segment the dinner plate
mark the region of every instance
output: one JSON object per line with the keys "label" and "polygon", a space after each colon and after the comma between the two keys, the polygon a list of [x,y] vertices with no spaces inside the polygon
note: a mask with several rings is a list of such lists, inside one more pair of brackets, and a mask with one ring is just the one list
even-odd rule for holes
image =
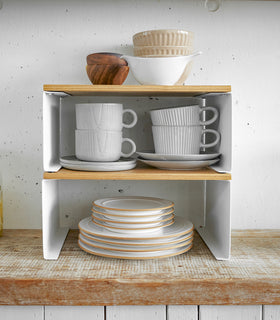
{"label": "dinner plate", "polygon": [[160,220],[164,219],[169,215],[175,212],[173,208],[171,210],[169,209],[163,211],[165,212],[162,213],[150,215],[121,215],[104,213],[96,210],[92,208],[91,210],[95,215],[103,217],[106,219],[116,221],[125,221],[133,223],[134,222],[146,222]]}
{"label": "dinner plate", "polygon": [[93,201],[93,206],[104,209],[108,213],[119,211],[124,212],[137,212],[138,215],[145,214],[148,210],[150,214],[158,214],[160,210],[170,208],[174,206],[173,202],[169,200],[151,197],[135,196],[125,196],[121,197],[116,197],[100,199]]}
{"label": "dinner plate", "polygon": [[135,228],[124,226],[122,227],[118,226],[114,226],[111,224],[99,221],[95,220],[97,219],[92,219],[93,223],[99,226],[101,226],[105,228],[114,232],[129,234],[130,233],[134,234],[135,233],[145,233],[154,232],[161,229],[171,225],[174,223],[174,219],[170,220],[172,221],[158,223],[153,226],[146,227],[139,227]]}
{"label": "dinner plate", "polygon": [[98,162],[82,161],[78,159],[74,156],[65,156],[60,158],[60,164],[64,167],[68,169],[74,170],[85,171],[119,171],[128,170],[132,169],[136,167],[136,159],[130,158],[121,158],[120,160],[112,162]]}
{"label": "dinner plate", "polygon": [[78,244],[81,249],[88,253],[100,256],[112,258],[127,259],[133,259],[135,260],[140,259],[144,259],[165,258],[175,256],[184,253],[188,251],[192,248],[193,244],[190,244],[180,248],[170,249],[165,250],[161,251],[147,252],[119,252],[97,248],[94,248],[78,240]]}
{"label": "dinner plate", "polygon": [[160,251],[164,250],[177,248],[185,246],[191,244],[193,240],[192,238],[189,239],[175,244],[159,245],[151,247],[149,246],[141,246],[143,247],[137,246],[127,246],[112,244],[100,243],[93,240],[89,239],[81,234],[79,234],[79,240],[85,244],[95,248],[99,248],[105,250],[117,251],[132,252],[147,252]]}
{"label": "dinner plate", "polygon": [[81,220],[78,225],[79,229],[84,232],[91,235],[109,239],[130,240],[141,240],[164,239],[177,237],[188,234],[193,230],[193,225],[190,221],[185,218],[179,216],[175,216],[174,222],[172,225],[162,228],[161,227],[159,231],[147,233],[134,234],[136,233],[127,234],[117,233],[107,229],[102,226],[99,226],[92,222],[91,217],[88,217]]}
{"label": "dinner plate", "polygon": [[149,160],[139,159],[138,157],[138,160],[144,163],[149,165],[160,169],[175,170],[191,170],[204,168],[216,163],[221,160],[219,159],[220,158],[211,160],[193,161],[159,161]]}
{"label": "dinner plate", "polygon": [[104,216],[101,214],[96,213],[92,213],[91,217],[104,222],[105,222],[114,226],[118,226],[137,227],[147,227],[155,225],[153,224],[158,224],[162,222],[168,221],[174,218],[174,213],[170,213],[169,215],[163,216],[164,217],[160,219],[150,220],[149,221],[137,220],[137,221],[129,219],[127,220],[122,220],[122,221],[111,219],[107,219],[106,216]]}
{"label": "dinner plate", "polygon": [[187,155],[163,154],[149,152],[135,152],[139,155],[144,159],[148,160],[152,160],[177,161],[193,161],[210,160],[214,159],[220,156],[221,154],[222,153],[202,154],[191,154]]}
{"label": "dinner plate", "polygon": [[81,230],[80,229],[80,234],[81,234],[88,239],[100,243],[119,245],[128,246],[147,247],[163,245],[174,244],[191,239],[192,237],[193,239],[193,231],[190,231],[188,234],[176,237],[177,236],[173,237],[165,239],[166,238],[160,239],[144,239],[138,240],[124,239],[104,238],[96,236],[91,235]]}

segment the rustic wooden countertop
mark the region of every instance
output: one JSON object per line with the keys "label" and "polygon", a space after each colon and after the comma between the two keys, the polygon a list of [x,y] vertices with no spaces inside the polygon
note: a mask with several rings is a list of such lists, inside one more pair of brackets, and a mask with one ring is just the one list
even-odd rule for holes
{"label": "rustic wooden countertop", "polygon": [[155,305],[182,304],[186,305],[221,304],[280,304],[280,231],[275,230],[259,231],[248,230],[232,232],[232,246],[231,259],[227,261],[217,261],[212,255],[199,236],[195,234],[194,247],[190,252],[172,258],[152,260],[123,260],[104,258],[88,254],[80,250],[77,244],[78,231],[74,230],[69,232],[59,259],[55,261],[47,261],[43,259],[42,253],[41,230],[4,230],[3,237],[0,238],[0,304],[5,305]]}

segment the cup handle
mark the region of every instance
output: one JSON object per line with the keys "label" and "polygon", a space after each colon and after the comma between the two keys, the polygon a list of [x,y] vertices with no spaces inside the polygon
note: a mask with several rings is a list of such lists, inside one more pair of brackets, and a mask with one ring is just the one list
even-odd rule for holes
{"label": "cup handle", "polygon": [[122,143],[127,142],[131,144],[132,148],[131,152],[126,154],[126,153],[121,152],[121,156],[124,157],[129,157],[136,152],[136,146],[133,140],[132,140],[128,138],[123,138],[122,141]]}
{"label": "cup handle", "polygon": [[221,136],[219,132],[215,130],[211,129],[203,129],[202,131],[202,135],[209,133],[211,133],[215,135],[216,136],[216,140],[214,142],[206,144],[202,143],[201,142],[200,147],[204,148],[208,148],[213,147],[217,144],[218,144],[221,138]]}
{"label": "cup handle", "polygon": [[215,122],[217,119],[219,115],[218,110],[216,108],[209,106],[208,107],[204,107],[200,109],[200,114],[205,111],[209,111],[213,112],[213,117],[210,119],[206,121],[200,121],[200,125],[209,125]]}
{"label": "cup handle", "polygon": [[132,114],[133,118],[133,121],[129,124],[122,123],[124,124],[122,124],[124,128],[132,128],[137,122],[137,116],[136,112],[130,109],[127,109],[123,110],[123,115],[124,113],[128,113]]}

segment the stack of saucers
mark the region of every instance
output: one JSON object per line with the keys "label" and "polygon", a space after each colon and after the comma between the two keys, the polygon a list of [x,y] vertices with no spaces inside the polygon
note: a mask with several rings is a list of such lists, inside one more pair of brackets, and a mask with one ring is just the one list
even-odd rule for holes
{"label": "stack of saucers", "polygon": [[81,249],[87,252],[100,256],[128,259],[143,259],[160,258],[174,256],[188,251],[192,248],[193,234],[193,224],[189,221],[180,217],[175,218],[173,202],[165,199],[135,196],[127,197],[115,197],[95,200],[93,203],[91,216],[80,221],[79,226],[80,233],[78,243]]}

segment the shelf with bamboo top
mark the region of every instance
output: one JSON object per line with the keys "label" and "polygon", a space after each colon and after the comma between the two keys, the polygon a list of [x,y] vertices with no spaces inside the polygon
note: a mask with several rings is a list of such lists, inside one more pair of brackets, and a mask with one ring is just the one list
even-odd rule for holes
{"label": "shelf with bamboo top", "polygon": [[210,168],[208,168],[197,170],[165,170],[139,165],[135,169],[123,171],[98,172],[90,171],[79,171],[71,170],[63,168],[56,172],[44,172],[43,179],[51,179],[84,180],[231,180],[231,173],[220,173]]}
{"label": "shelf with bamboo top", "polygon": [[205,94],[210,93],[227,93],[231,92],[231,85],[184,85],[176,86],[136,85],[69,85],[45,84],[42,89],[47,92],[62,92],[72,96],[82,96],[84,95],[89,96],[91,95],[96,96],[100,96],[104,95],[109,96],[196,96]]}

